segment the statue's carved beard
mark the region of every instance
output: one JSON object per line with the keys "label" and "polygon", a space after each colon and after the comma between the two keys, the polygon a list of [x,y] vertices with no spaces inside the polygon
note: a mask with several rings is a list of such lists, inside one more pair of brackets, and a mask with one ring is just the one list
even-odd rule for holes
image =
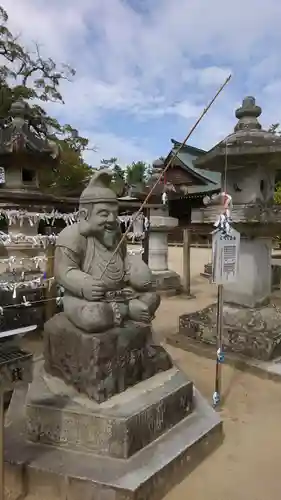
{"label": "statue's carved beard", "polygon": [[116,229],[106,229],[102,231],[95,234],[97,238],[106,248],[111,249],[116,246],[117,240],[117,233],[118,233]]}

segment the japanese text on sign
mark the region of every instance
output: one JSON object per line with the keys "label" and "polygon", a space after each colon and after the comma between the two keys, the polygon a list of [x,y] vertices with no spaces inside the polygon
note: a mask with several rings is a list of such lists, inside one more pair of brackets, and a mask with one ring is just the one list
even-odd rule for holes
{"label": "japanese text on sign", "polygon": [[237,280],[239,260],[240,239],[240,235],[236,230],[232,229],[228,235],[223,235],[220,231],[213,233],[212,248],[212,267],[213,271],[212,276],[212,281],[218,285],[222,285],[234,282]]}

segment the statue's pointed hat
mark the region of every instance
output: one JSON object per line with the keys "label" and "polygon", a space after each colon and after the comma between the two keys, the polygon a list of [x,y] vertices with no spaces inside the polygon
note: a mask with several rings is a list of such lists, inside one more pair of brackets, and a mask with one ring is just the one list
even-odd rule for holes
{"label": "statue's pointed hat", "polygon": [[80,203],[82,204],[89,203],[116,202],[117,200],[116,194],[114,192],[110,187],[111,179],[112,181],[112,174],[110,170],[101,170],[95,172],[90,181],[88,185],[82,193],[80,197]]}

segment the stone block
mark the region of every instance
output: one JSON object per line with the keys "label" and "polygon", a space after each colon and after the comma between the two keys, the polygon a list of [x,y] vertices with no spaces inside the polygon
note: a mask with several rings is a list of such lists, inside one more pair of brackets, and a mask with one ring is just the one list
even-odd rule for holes
{"label": "stone block", "polygon": [[182,291],[181,279],[179,275],[175,272],[170,270],[163,271],[152,271],[154,285],[160,295],[166,296],[170,296],[180,294]]}
{"label": "stone block", "polygon": [[159,372],[169,369],[172,365],[170,358],[164,349],[160,346],[151,345],[151,327],[138,324],[130,323],[122,327],[116,328],[100,334],[94,334],[84,333],[73,325],[66,317],[63,312],[53,317],[45,324],[44,333],[44,345],[45,367],[47,372],[62,379],[68,384],[72,385],[80,392],[85,394],[90,398],[100,403]]}
{"label": "stone block", "polygon": [[[159,500],[189,473],[212,451],[222,442],[223,437],[221,417],[211,409],[195,389],[193,400],[195,410],[144,448],[127,459],[121,459],[102,456],[87,452],[77,451],[27,441],[24,428],[25,422],[21,400],[17,411],[14,403],[15,414],[6,430],[5,445],[6,487],[8,495],[26,496],[46,500],[78,500],[82,498],[86,500]],[[17,399],[18,393],[14,392],[13,398]]]}
{"label": "stone block", "polygon": [[[272,305],[258,308],[237,307],[233,305],[225,304],[223,310],[223,346],[226,351],[230,351],[261,360],[266,361],[273,359],[281,342],[281,311]],[[211,345],[216,346],[216,328],[217,308],[216,303],[202,310],[188,314],[181,315],[179,319],[179,333],[184,335],[196,341]]]}
{"label": "stone block", "polygon": [[42,368],[36,376],[29,390],[26,411],[28,438],[33,441],[75,450],[82,450],[101,455],[105,455],[117,458],[128,458],[157,438],[184,418],[192,409],[193,385],[182,372],[176,368],[172,368],[136,385],[122,393],[113,397],[104,403],[98,404],[81,395],[58,379],[47,375]]}

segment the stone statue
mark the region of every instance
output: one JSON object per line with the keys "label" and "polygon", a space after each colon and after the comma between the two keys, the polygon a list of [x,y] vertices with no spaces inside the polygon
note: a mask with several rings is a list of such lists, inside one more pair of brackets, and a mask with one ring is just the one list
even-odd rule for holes
{"label": "stone statue", "polygon": [[118,205],[115,193],[110,188],[111,174],[107,171],[100,171],[93,176],[88,186],[81,195],[80,202],[80,222],[65,228],[59,235],[56,246],[55,259],[55,273],[56,281],[65,288],[65,292],[63,301],[65,314],[72,323],[86,332],[93,333],[98,333],[123,324],[128,320],[146,323],[150,323],[160,303],[160,298],[152,289],[152,275],[147,265],[141,260],[129,260],[124,243],[115,255],[115,249],[122,235],[117,218],[118,214]]}
{"label": "stone statue", "polygon": [[63,286],[65,291],[63,301],[64,312],[52,318],[45,326],[45,367],[48,372],[59,376],[82,392],[100,402],[161,370],[170,368],[171,364],[169,357],[161,347],[152,345],[151,322],[160,303],[160,298],[153,289],[151,272],[148,267],[141,259],[128,256],[125,242],[116,250],[122,236],[118,220],[118,203],[115,193],[110,189],[111,173],[103,170],[95,173],[80,199],[79,214],[79,222],[65,228],[57,239],[55,255],[55,276],[57,283]]}

